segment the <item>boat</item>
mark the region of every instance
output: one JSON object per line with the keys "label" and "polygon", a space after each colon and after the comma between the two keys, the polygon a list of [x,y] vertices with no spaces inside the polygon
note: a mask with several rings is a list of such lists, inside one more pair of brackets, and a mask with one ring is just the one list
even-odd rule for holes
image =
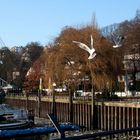
{"label": "boat", "polygon": [[7,104],[0,104],[0,130],[4,130],[15,129],[25,128],[29,126],[30,124],[29,115],[28,117],[28,112],[25,110],[21,109],[17,109],[13,108]]}
{"label": "boat", "polygon": [[25,121],[23,121],[19,122],[21,121],[17,122],[9,123],[9,122],[4,124],[0,124],[0,130],[7,130],[16,129],[20,129],[27,128],[29,125],[29,123]]}

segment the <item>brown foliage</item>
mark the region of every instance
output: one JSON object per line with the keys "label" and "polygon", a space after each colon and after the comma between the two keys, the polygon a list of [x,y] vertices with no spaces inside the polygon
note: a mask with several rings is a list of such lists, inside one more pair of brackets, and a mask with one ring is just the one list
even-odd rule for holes
{"label": "brown foliage", "polygon": [[[104,88],[107,86],[111,87],[119,72],[121,67],[120,66],[120,58],[117,54],[118,52],[113,50],[110,43],[104,38],[100,35],[99,31],[92,27],[88,26],[86,27],[81,29],[67,28],[62,31],[59,37],[56,38],[55,43],[52,48],[48,48],[52,50],[51,51],[48,55],[49,55],[48,63],[50,64],[49,67],[49,74],[48,74],[53,80],[54,81],[58,81],[56,82],[60,83],[66,80],[73,80],[74,76],[74,74],[77,74],[77,78],[81,79],[86,75],[93,78],[94,85],[99,89]],[[94,46],[96,50],[97,55],[94,59],[90,61],[90,65],[88,60],[88,58],[87,60],[89,54],[83,50],[73,43],[71,42],[74,40],[84,43],[90,46],[90,35],[92,34],[94,42]],[[67,64],[70,62],[74,62],[74,64]],[[93,75],[91,75],[91,71],[89,70],[92,70]]]}
{"label": "brown foliage", "polygon": [[39,85],[39,77],[40,79],[38,72],[39,74],[40,69],[39,64],[37,61],[33,64],[33,67],[29,70],[31,70],[27,76],[26,77],[24,84],[26,89],[29,90],[34,89],[38,89]]}

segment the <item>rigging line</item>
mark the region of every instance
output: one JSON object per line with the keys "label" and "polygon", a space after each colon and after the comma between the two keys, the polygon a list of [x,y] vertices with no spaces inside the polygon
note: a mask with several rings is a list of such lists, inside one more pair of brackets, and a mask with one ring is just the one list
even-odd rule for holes
{"label": "rigging line", "polygon": [[4,42],[0,36],[0,43],[1,47],[6,47],[5,43]]}

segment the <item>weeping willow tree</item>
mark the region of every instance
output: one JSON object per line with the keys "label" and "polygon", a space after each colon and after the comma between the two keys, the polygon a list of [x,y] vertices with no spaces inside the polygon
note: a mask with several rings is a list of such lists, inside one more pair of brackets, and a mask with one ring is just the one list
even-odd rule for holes
{"label": "weeping willow tree", "polygon": [[[98,29],[88,26],[83,28],[78,29],[70,27],[68,28],[63,29],[59,36],[56,38],[53,44],[51,44],[51,47],[47,47],[45,53],[44,52],[42,62],[44,59],[45,70],[44,83],[46,86],[49,84],[49,80],[51,77],[51,81],[56,83],[57,86],[61,86],[64,82],[68,82],[69,80],[70,87],[74,89],[74,87],[78,85],[83,80],[85,76],[89,77],[89,82],[90,84],[94,84],[96,91],[102,91],[106,89],[108,89],[111,91],[115,89],[117,78],[121,70],[121,54],[119,50],[113,50],[112,45],[106,38],[102,37],[102,36],[98,30]],[[94,44],[93,44],[96,51],[96,57],[89,62],[88,57],[89,54],[77,46],[77,44],[74,44],[73,41],[74,40],[81,42],[90,46],[90,35],[92,35]]]}

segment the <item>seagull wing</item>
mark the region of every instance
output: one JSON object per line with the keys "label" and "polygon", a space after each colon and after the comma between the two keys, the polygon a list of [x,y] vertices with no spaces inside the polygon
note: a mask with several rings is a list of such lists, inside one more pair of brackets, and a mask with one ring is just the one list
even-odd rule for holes
{"label": "seagull wing", "polygon": [[93,49],[93,38],[91,34],[91,49]]}
{"label": "seagull wing", "polygon": [[111,34],[113,43],[116,45],[118,44],[116,40],[115,36],[112,32]]}
{"label": "seagull wing", "polygon": [[72,42],[77,44],[80,48],[85,50],[89,52],[90,54],[91,50],[86,44],[80,42],[74,41],[72,41]]}

